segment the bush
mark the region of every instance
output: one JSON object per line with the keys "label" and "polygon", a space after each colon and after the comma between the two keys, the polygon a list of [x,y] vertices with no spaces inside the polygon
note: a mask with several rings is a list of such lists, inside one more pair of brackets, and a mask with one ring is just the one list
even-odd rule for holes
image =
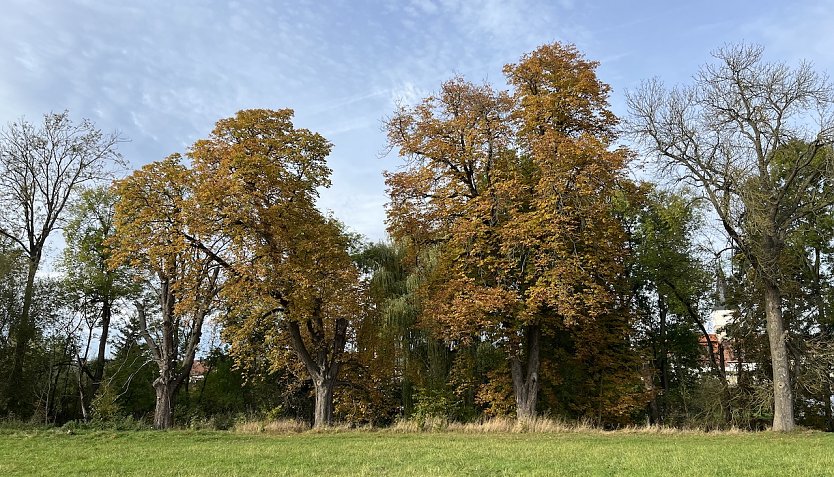
{"label": "bush", "polygon": [[91,415],[94,421],[108,421],[115,420],[123,416],[121,406],[117,403],[118,395],[109,383],[104,383],[99,389],[91,404]]}

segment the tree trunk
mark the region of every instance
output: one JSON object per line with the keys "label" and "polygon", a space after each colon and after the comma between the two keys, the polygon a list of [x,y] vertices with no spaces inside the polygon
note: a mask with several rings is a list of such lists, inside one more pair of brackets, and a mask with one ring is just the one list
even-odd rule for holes
{"label": "tree trunk", "polygon": [[834,431],[834,415],[832,415],[832,391],[831,387],[830,382],[826,382],[823,389],[823,401],[825,405],[824,415],[826,420],[826,431],[830,432]]}
{"label": "tree trunk", "polygon": [[645,361],[641,367],[641,375],[645,392],[652,397],[648,403],[648,422],[653,425],[659,423],[660,419],[660,413],[658,401],[658,392],[655,383],[657,367],[657,352],[654,344],[652,344],[653,354],[653,358],[651,363]]}
{"label": "tree trunk", "polygon": [[93,373],[93,378],[90,386],[89,399],[94,399],[102,381],[104,372],[106,347],[112,312],[112,305],[109,299],[105,299],[102,305],[102,313],[101,326],[102,330],[98,347],[95,367]]}
{"label": "tree trunk", "polygon": [[331,425],[333,420],[333,399],[334,395],[335,379],[329,378],[315,379],[315,393],[314,428],[323,428]]}
{"label": "tree trunk", "polygon": [[537,400],[540,384],[538,379],[540,344],[540,330],[538,326],[529,326],[525,331],[526,345],[526,362],[522,363],[521,356],[517,355],[511,358],[511,372],[517,407],[517,416],[518,420],[533,419],[536,415]]}
{"label": "tree trunk", "polygon": [[305,322],[312,338],[320,347],[315,360],[310,354],[301,335],[299,323],[295,321],[289,321],[289,330],[293,349],[306,368],[313,381],[315,392],[314,428],[326,427],[332,424],[333,416],[333,397],[335,384],[341,365],[341,357],[345,347],[348,322],[343,318],[336,318],[333,339],[327,348],[321,346],[326,341],[319,314]]}
{"label": "tree trunk", "polygon": [[79,399],[83,422],[89,422],[90,418],[88,409],[89,407],[87,401],[90,399],[85,392],[85,386],[83,377],[84,375],[83,368],[84,364],[82,363],[80,358],[77,359],[78,367],[77,379],[79,394]]}
{"label": "tree trunk", "polygon": [[169,429],[173,427],[174,421],[174,401],[176,393],[176,388],[175,383],[158,378],[154,383],[154,387],[156,392],[156,400],[153,425],[155,429]]}
{"label": "tree trunk", "polygon": [[660,383],[663,395],[662,399],[659,400],[658,417],[660,422],[665,421],[666,409],[666,400],[668,399],[669,391],[668,358],[668,345],[667,330],[668,308],[665,297],[661,294],[658,294],[659,328],[659,342],[660,340],[659,351]]}
{"label": "tree trunk", "polygon": [[778,288],[775,284],[768,282],[765,284],[765,312],[771,357],[773,380],[774,404],[774,413],[772,429],[776,431],[790,431],[794,429],[793,397],[786,342],[786,335],[781,308],[781,296]]}
{"label": "tree trunk", "polygon": [[34,332],[30,317],[33,302],[35,277],[38,267],[38,260],[29,259],[28,264],[27,279],[25,287],[21,314],[15,328],[15,346],[13,354],[13,362],[4,394],[7,400],[6,405],[8,410],[20,414],[27,404],[23,396],[28,387],[21,385],[23,374],[23,363],[28,344]]}

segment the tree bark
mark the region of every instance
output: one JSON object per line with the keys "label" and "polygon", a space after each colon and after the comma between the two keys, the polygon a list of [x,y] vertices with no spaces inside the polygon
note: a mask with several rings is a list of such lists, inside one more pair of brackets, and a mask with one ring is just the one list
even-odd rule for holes
{"label": "tree bark", "polygon": [[160,276],[161,283],[158,294],[161,311],[161,335],[158,340],[150,333],[144,304],[140,302],[135,303],[140,331],[159,368],[159,374],[153,384],[156,392],[154,427],[158,429],[167,429],[173,426],[174,401],[181,386],[189,377],[201,336],[204,320],[211,310],[211,302],[219,291],[217,283],[220,268],[215,268],[207,278],[207,283],[203,284],[206,293],[198,298],[199,302],[195,310],[188,339],[183,347],[180,342],[180,325],[175,315],[176,298],[172,280],[165,276]]}
{"label": "tree bark", "polygon": [[336,319],[332,340],[327,344],[323,328],[314,323],[321,321],[315,318],[310,318],[306,323],[310,336],[317,346],[318,350],[314,359],[302,337],[299,323],[294,320],[289,322],[288,326],[293,350],[305,366],[314,384],[315,396],[315,403],[313,427],[318,428],[327,427],[333,423],[333,400],[335,384],[341,365],[341,357],[345,348],[348,323],[346,319],[342,318]]}
{"label": "tree bark", "polygon": [[520,420],[531,419],[535,417],[539,389],[540,385],[538,377],[540,358],[540,330],[538,326],[530,326],[525,329],[526,349],[526,360],[522,364],[522,357],[518,355],[511,357],[511,372],[516,402],[517,418]]}
{"label": "tree bark", "polygon": [[[175,361],[173,337],[167,333],[173,333],[170,323],[165,324],[170,320],[170,316],[165,316],[169,311],[165,309],[166,299],[160,298],[163,305],[163,335],[162,343],[157,343],[148,330],[147,319],[144,305],[138,302],[136,304],[139,325],[141,334],[152,353],[153,357],[159,368],[159,373],[153,384],[156,395],[153,427],[156,429],[170,429],[173,425],[173,418],[174,400],[179,383],[174,378]],[[162,290],[169,290],[164,285]]]}
{"label": "tree bark", "polygon": [[314,422],[314,427],[323,427],[329,425],[333,422],[333,399],[334,395],[335,379],[327,379],[323,378],[315,381],[315,399]]}
{"label": "tree bark", "polygon": [[792,431],[795,427],[794,420],[793,397],[786,342],[786,336],[781,307],[781,295],[777,286],[768,280],[765,284],[765,313],[767,325],[767,331],[770,348],[773,378],[774,398],[774,413],[772,429],[776,431]]}
{"label": "tree bark", "polygon": [[112,312],[112,304],[108,298],[102,303],[101,335],[99,341],[95,367],[93,373],[93,378],[90,385],[89,399],[94,399],[103,379],[105,364],[106,346],[109,333],[109,329]]}
{"label": "tree bark", "polygon": [[155,429],[169,429],[173,427],[174,419],[174,404],[176,395],[177,387],[174,382],[165,380],[160,377],[154,383],[154,388],[156,392],[156,400],[153,425]]}

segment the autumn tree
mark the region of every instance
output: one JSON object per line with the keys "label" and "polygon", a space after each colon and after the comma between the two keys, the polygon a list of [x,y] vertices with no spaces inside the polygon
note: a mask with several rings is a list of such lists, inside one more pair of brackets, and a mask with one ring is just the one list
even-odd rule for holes
{"label": "autumn tree", "polygon": [[231,308],[224,335],[232,345],[231,352],[242,366],[246,366],[257,360],[267,360],[273,370],[286,364],[289,349],[312,380],[315,391],[314,426],[319,427],[331,424],[333,417],[333,395],[354,321],[361,318],[363,301],[357,268],[348,252],[352,239],[339,222],[316,209],[317,188],[329,186],[330,171],[325,162],[332,145],[319,134],[292,126],[292,110],[246,110],[218,122],[210,137],[195,144],[190,153],[198,180],[196,218],[210,230],[227,241],[227,250],[219,251],[195,237],[188,238],[227,270],[230,280],[223,294]]}
{"label": "autumn tree", "polygon": [[408,159],[405,169],[387,175],[390,196],[388,227],[395,239],[406,238],[421,243],[443,244],[434,279],[427,283],[424,311],[444,327],[450,340],[488,339],[500,345],[508,357],[519,419],[535,416],[540,385],[539,367],[543,334],[564,325],[599,318],[615,308],[616,286],[622,267],[624,237],[621,225],[612,212],[611,196],[622,176],[627,157],[622,151],[609,151],[616,119],[607,108],[608,87],[595,77],[596,63],[587,60],[573,47],[556,44],[546,45],[504,68],[513,92],[497,92],[487,85],[478,86],[457,78],[443,84],[440,92],[411,108],[403,107],[387,121],[389,143]]}
{"label": "autumn tree", "polygon": [[628,96],[631,117],[626,127],[657,157],[662,169],[680,181],[695,187],[712,207],[723,229],[749,264],[760,289],[766,319],[771,361],[774,403],[773,430],[786,431],[794,428],[792,377],[788,349],[789,332],[783,318],[786,250],[790,237],[804,218],[825,212],[834,202],[831,191],[832,157],[828,152],[834,139],[831,116],[834,94],[828,80],[805,62],[796,67],[764,61],[762,47],[741,44],[722,48],[713,53],[717,61],[701,67],[691,85],[667,89],[657,79],[648,82]]}
{"label": "autumn tree", "polygon": [[119,197],[114,216],[115,234],[110,241],[113,251],[110,266],[129,266],[141,277],[148,296],[139,299],[135,302],[140,332],[158,367],[158,373],[153,383],[156,394],[154,428],[163,429],[173,427],[175,399],[182,385],[188,378],[200,340],[205,319],[216,308],[216,300],[222,284],[221,267],[204,251],[194,246],[190,239],[197,236],[203,243],[218,247],[222,239],[199,235],[199,228],[190,224],[191,212],[197,206],[194,202],[194,185],[192,171],[183,166],[178,155],[150,164],[116,183],[116,191]]}
{"label": "autumn tree", "polygon": [[105,134],[86,119],[74,124],[67,112],[44,115],[42,125],[36,125],[24,120],[11,123],[0,132],[0,234],[20,248],[27,260],[27,269],[21,313],[12,328],[14,347],[11,370],[5,378],[3,406],[20,413],[27,404],[21,395],[25,390],[19,384],[29,342],[35,333],[31,315],[35,277],[39,269],[47,241],[54,230],[62,225],[65,209],[81,186],[107,178],[112,165],[122,160],[116,149],[119,139],[117,133]]}

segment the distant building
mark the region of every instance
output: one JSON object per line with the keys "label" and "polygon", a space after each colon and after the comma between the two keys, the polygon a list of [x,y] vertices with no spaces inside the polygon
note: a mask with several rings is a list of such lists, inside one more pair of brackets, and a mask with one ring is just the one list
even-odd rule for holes
{"label": "distant building", "polygon": [[192,383],[198,382],[204,380],[208,371],[208,369],[202,361],[195,359],[192,365],[189,375],[189,381]]}
{"label": "distant building", "polygon": [[711,326],[714,334],[718,336],[722,340],[726,339],[726,327],[733,319],[735,311],[733,310],[720,308],[722,309],[716,309],[711,313],[710,318]]}
{"label": "distant building", "polygon": [[703,365],[707,370],[711,366],[709,349],[711,344],[713,353],[718,365],[724,372],[730,385],[737,385],[739,370],[742,366],[749,370],[755,364],[742,362],[741,357],[737,355],[734,341],[727,336],[727,328],[735,318],[735,310],[728,308],[726,301],[726,284],[723,273],[719,270],[717,275],[715,308],[710,315],[710,327],[713,332],[708,334],[709,339],[703,335],[699,336],[699,343],[704,349]]}
{"label": "distant building", "polygon": [[[725,373],[729,385],[736,385],[738,382],[739,371],[742,369],[749,371],[755,369],[756,363],[744,362],[738,353],[736,344],[733,339],[728,339],[721,327],[716,327],[720,332],[708,334],[709,338],[709,342],[712,346],[712,350],[718,365]],[[706,371],[711,367],[707,336],[701,335],[699,338],[699,343],[704,351],[702,362],[703,370]]]}

